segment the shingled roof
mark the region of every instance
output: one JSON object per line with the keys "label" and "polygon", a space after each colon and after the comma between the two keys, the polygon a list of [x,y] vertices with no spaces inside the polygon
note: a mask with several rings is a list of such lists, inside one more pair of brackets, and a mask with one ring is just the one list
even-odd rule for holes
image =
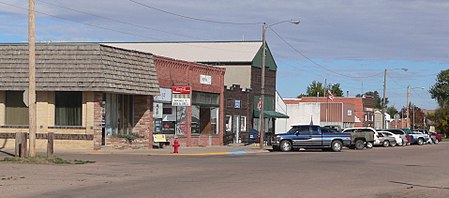
{"label": "shingled roof", "polygon": [[[52,43],[50,44],[36,44],[36,89],[39,91],[97,91],[126,94],[147,95],[159,95],[159,87],[152,54],[128,50],[102,45],[98,43]],[[27,44],[0,44],[0,90],[25,90],[28,86],[28,48]]]}

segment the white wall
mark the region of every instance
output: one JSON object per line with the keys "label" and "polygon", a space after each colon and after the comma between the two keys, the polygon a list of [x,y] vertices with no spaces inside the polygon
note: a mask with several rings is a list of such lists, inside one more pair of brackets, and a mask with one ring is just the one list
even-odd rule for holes
{"label": "white wall", "polygon": [[281,133],[287,131],[290,127],[291,125],[296,124],[310,124],[311,120],[312,120],[314,125],[320,125],[320,103],[312,102],[309,103],[288,104],[286,105],[287,111],[287,115],[291,118],[287,119],[286,120],[284,124],[281,120],[281,122],[279,122],[280,119],[276,120],[276,133]]}
{"label": "white wall", "polygon": [[[284,118],[277,118],[275,122],[275,134],[287,132],[285,131],[289,130],[288,119]],[[287,114],[287,107],[282,98],[276,90],[275,105],[275,111],[280,113]]]}

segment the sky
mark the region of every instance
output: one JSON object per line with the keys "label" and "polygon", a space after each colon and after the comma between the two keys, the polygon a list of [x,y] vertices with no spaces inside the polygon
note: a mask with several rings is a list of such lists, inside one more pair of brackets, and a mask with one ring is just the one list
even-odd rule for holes
{"label": "sky", "polygon": [[[269,47],[278,65],[277,88],[282,97],[289,98],[306,92],[306,88],[313,81],[339,83],[343,91],[350,97],[369,91],[383,92],[384,69],[387,70],[386,93],[391,105],[399,109],[406,105],[406,86],[411,85],[411,102],[424,109],[434,109],[439,106],[430,96],[428,90],[436,81],[436,75],[441,71],[449,68],[449,1],[441,0],[381,0],[371,1],[349,0],[233,0],[224,1],[204,0],[94,0],[36,0],[36,41],[41,42],[80,41],[122,41],[145,42],[176,41],[246,41],[261,40],[263,22],[269,25],[266,38]],[[0,43],[12,43],[28,41],[28,0],[0,0]],[[298,18],[302,23],[295,25],[284,21]]]}

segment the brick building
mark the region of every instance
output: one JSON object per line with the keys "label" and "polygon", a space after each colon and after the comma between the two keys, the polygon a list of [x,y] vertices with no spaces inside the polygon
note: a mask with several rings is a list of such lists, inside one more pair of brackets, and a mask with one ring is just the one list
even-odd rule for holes
{"label": "brick building", "polygon": [[[262,41],[247,41],[239,42],[225,41],[221,42],[140,42],[128,43],[124,42],[106,43],[105,44],[121,48],[140,51],[177,59],[205,64],[226,69],[224,77],[224,84],[227,88],[225,96],[226,105],[225,108],[225,123],[227,129],[225,136],[233,136],[234,142],[238,141],[237,137],[240,132],[251,129],[258,129],[259,112],[257,108],[257,102],[260,96],[261,88]],[[265,132],[273,132],[275,127],[275,122],[276,118],[287,118],[287,115],[275,111],[276,83],[276,76],[277,66],[275,61],[268,46],[267,47],[266,56],[265,89],[265,120]],[[240,102],[240,107],[248,108],[238,110],[234,104]],[[235,91],[239,90],[234,86],[238,84],[243,96]],[[246,125],[239,124],[245,122],[246,118]]]}
{"label": "brick building", "polygon": [[[224,79],[225,69],[209,66],[202,64],[173,59],[160,56],[154,56],[154,60],[159,82],[161,89],[161,95],[154,98],[154,127],[153,134],[164,134],[171,143],[174,137],[177,137],[181,145],[186,146],[202,146],[223,145],[224,117]],[[184,106],[174,106],[172,103],[172,87],[191,87],[191,104]],[[156,108],[163,109],[156,114]]]}
{"label": "brick building", "polygon": [[[36,100],[37,148],[45,148],[47,132],[55,133],[55,145],[56,149],[63,147],[72,148],[95,149],[110,145],[115,137],[127,135],[135,137],[135,147],[147,147],[152,144],[150,133],[152,126],[152,97],[159,94],[159,87],[152,54],[127,50],[103,45],[96,43],[53,43],[36,45]],[[22,101],[22,94],[28,87],[28,46],[24,44],[0,44],[0,140],[7,147],[13,147],[14,141],[7,140],[15,137],[15,132],[28,132],[28,108]]]}

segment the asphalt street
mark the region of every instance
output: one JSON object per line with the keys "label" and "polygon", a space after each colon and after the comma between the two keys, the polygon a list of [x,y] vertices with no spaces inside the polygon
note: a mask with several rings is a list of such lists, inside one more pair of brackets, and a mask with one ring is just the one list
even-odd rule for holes
{"label": "asphalt street", "polygon": [[44,165],[0,163],[0,197],[380,197],[449,197],[449,143],[444,142],[436,145],[413,146],[384,148],[379,146],[369,150],[351,150],[347,149],[337,153],[332,152],[312,151],[253,153],[237,155],[173,156],[155,156],[128,154],[98,154],[94,155],[67,153],[58,155],[66,159],[93,160],[97,163],[77,165]]}

